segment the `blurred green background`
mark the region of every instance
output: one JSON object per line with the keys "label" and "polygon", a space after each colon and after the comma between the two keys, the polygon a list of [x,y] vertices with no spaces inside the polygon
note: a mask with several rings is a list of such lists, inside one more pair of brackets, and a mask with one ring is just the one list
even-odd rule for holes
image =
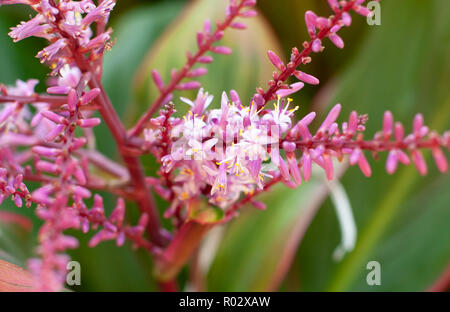
{"label": "blurred green background", "polygon": [[[336,214],[320,175],[295,191],[280,187],[264,197],[269,209],[263,213],[250,207],[229,225],[213,232],[198,254],[204,260],[199,275],[195,265],[188,266],[179,277],[182,288],[222,291],[280,290],[285,291],[420,291],[428,289],[450,263],[450,176],[438,173],[428,153],[430,175],[421,178],[413,167],[401,168],[393,177],[384,172],[385,154],[377,161],[371,160],[374,173],[371,179],[365,178],[357,168],[349,168],[340,180],[349,196],[357,224],[358,239],[355,249],[338,262],[333,260],[332,253],[341,240]],[[325,53],[313,57],[313,62],[303,69],[321,79],[320,86],[307,86],[293,99],[300,108],[297,118],[314,109],[322,116],[330,106],[338,102],[343,104],[344,112],[341,121],[352,110],[369,114],[368,136],[380,129],[383,113],[388,108],[409,130],[415,113],[422,112],[429,126],[441,132],[450,128],[450,2],[446,0],[387,0],[382,2],[381,26],[368,26],[364,18],[355,15],[353,26],[340,32],[347,45],[342,52],[327,42]],[[170,68],[179,68],[185,60],[185,51],[195,49],[195,34],[205,18],[218,19],[223,15],[225,0],[174,1],[128,1],[119,1],[111,19],[116,45],[105,59],[104,83],[117,110],[129,126],[148,106],[157,93],[147,77],[151,69],[158,68],[167,82]],[[248,21],[249,29],[245,32],[234,30],[228,31],[223,41],[234,49],[233,56],[216,56],[208,75],[201,79],[204,87],[218,98],[223,90],[237,89],[243,99],[248,100],[257,86],[265,87],[273,69],[265,55],[268,48],[274,50],[286,59],[292,46],[300,46],[307,37],[303,17],[306,10],[311,9],[322,15],[330,14],[326,0],[259,0],[260,17]],[[154,291],[158,288],[151,275],[151,259],[142,251],[134,252],[129,245],[117,249],[113,243],[105,243],[94,249],[86,247],[89,237],[74,233],[81,240],[80,248],[70,254],[82,265],[82,285],[72,288],[76,291]],[[7,35],[8,29],[28,17],[30,13],[24,6],[0,7],[0,82],[10,84],[17,79],[40,78],[39,91],[44,91],[47,70],[33,57],[45,44],[40,39],[28,39],[14,45]],[[0,222],[0,258],[22,265],[32,254],[39,222],[34,218],[32,209],[21,208],[18,212],[31,218],[35,224],[31,233]],[[117,157],[113,142],[104,128],[98,128],[98,148],[111,157]],[[367,263],[373,260],[381,263],[381,286],[367,286]],[[148,157],[144,162],[149,174],[154,173],[155,163]],[[137,219],[136,209],[130,205],[128,212],[131,223]],[[291,263],[287,271],[280,275],[282,261]],[[113,206],[114,199],[104,193],[106,206]],[[0,209],[17,211],[8,201]],[[179,112],[186,111],[186,105],[178,103]],[[194,93],[184,92],[183,96],[194,96]],[[162,211],[166,204],[159,200]]]}

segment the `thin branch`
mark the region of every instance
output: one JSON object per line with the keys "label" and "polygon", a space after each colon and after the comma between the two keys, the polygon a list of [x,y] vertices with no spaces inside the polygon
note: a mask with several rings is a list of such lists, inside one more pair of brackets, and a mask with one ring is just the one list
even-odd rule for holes
{"label": "thin branch", "polygon": [[218,35],[227,29],[235,18],[239,16],[240,11],[245,7],[245,0],[242,0],[235,11],[230,14],[222,24],[218,24],[216,29],[205,42],[199,45],[199,49],[195,55],[189,58],[187,62],[182,69],[175,75],[167,86],[161,90],[161,93],[151,106],[149,110],[141,117],[133,128],[129,132],[130,137],[139,135],[142,131],[148,121],[159,108],[164,104],[164,100],[172,93],[183,79],[186,78],[192,68],[204,54],[211,50],[212,44],[216,42]]}
{"label": "thin branch", "polygon": [[330,24],[330,26],[323,29],[316,35],[312,37],[310,41],[304,44],[305,47],[302,52],[299,53],[296,48],[294,51],[297,51],[295,59],[289,63],[286,67],[275,80],[273,80],[269,89],[261,94],[265,102],[259,107],[262,107],[269,101],[275,98],[276,93],[281,87],[287,79],[293,75],[297,68],[302,64],[306,57],[312,53],[312,45],[314,40],[318,39],[322,40],[328,35],[330,31],[342,18],[342,14],[351,10],[356,0],[350,0],[342,9],[336,12]]}

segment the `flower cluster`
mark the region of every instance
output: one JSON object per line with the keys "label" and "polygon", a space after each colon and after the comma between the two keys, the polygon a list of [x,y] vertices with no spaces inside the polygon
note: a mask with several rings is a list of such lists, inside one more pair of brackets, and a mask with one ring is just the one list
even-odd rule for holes
{"label": "flower cluster", "polygon": [[70,1],[66,0],[58,2],[51,0],[36,1],[32,0],[24,1],[2,1],[0,4],[11,4],[20,3],[30,5],[37,13],[33,18],[12,28],[9,34],[16,42],[32,36],[46,38],[51,44],[40,51],[37,55],[41,62],[50,66],[54,75],[58,74],[60,69],[66,65],[74,62],[77,54],[89,54],[89,61],[94,63],[104,54],[105,49],[109,48],[110,35],[110,31],[101,32],[95,36],[90,26],[94,23],[98,23],[101,25],[106,25],[110,13],[115,5],[115,1],[111,0],[101,1],[97,7],[92,0],[74,1]]}
{"label": "flower cluster", "polygon": [[[210,21],[206,21],[202,30],[197,33],[198,52],[187,54],[187,62],[181,70],[174,70],[170,81],[166,85],[156,69],[151,74],[159,92],[156,100],[131,130],[126,130],[101,84],[102,56],[111,46],[111,30],[105,29],[109,15],[116,3],[112,0],[59,0],[0,0],[0,5],[28,4],[37,14],[29,20],[13,27],[9,35],[16,41],[33,36],[47,39],[50,44],[37,54],[41,62],[49,66],[52,74],[46,95],[35,94],[36,80],[18,81],[16,86],[0,86],[0,204],[10,196],[17,207],[36,205],[36,213],[45,222],[39,232],[38,259],[29,260],[29,269],[34,273],[37,290],[62,290],[68,258],[65,250],[78,247],[78,240],[63,233],[68,229],[80,229],[87,233],[90,227],[99,230],[89,243],[92,247],[105,240],[115,240],[120,247],[127,237],[135,246],[148,250],[172,275],[176,274],[196,246],[192,246],[212,223],[229,221],[244,204],[250,203],[259,209],[265,209],[264,204],[255,200],[256,196],[279,182],[295,187],[310,179],[313,165],[323,168],[328,179],[334,179],[333,160],[349,160],[350,164],[359,166],[364,175],[371,176],[371,168],[364,152],[387,152],[386,171],[392,175],[400,164],[414,164],[422,175],[428,170],[421,150],[431,150],[439,171],[445,172],[449,169],[443,148],[450,149],[450,133],[439,134],[429,130],[420,114],[414,118],[412,134],[406,135],[402,124],[394,122],[392,114],[386,111],[382,129],[371,141],[364,138],[367,116],[352,112],[347,122],[337,123],[342,105],[335,105],[316,131],[310,129],[317,115],[313,112],[298,120],[289,96],[303,88],[305,83],[313,85],[320,84],[317,78],[298,70],[298,66],[311,62],[311,54],[323,51],[326,37],[340,49],[345,45],[338,33],[342,27],[352,25],[351,10],[366,17],[372,13],[364,6],[364,0],[328,0],[334,15],[322,18],[309,10],[304,17],[311,40],[303,42],[303,51],[294,48],[287,65],[271,50],[267,56],[277,70],[268,84],[268,90],[258,88],[249,105],[244,103],[235,90],[222,94],[220,109],[208,109],[214,97],[203,90],[199,82],[191,79],[207,74],[206,67],[193,68],[198,64],[209,64],[214,58],[206,53],[231,54],[230,47],[216,45],[228,28],[245,29],[247,25],[235,19],[254,17],[256,0],[230,0],[224,21],[217,23],[214,31]],[[123,161],[123,166],[96,151],[92,127],[105,123],[114,139]],[[200,230],[191,224],[189,208],[205,200],[224,213],[213,220],[200,220],[208,226]],[[177,229],[173,236],[162,228],[151,189],[171,203],[164,216],[174,220]],[[199,89],[196,100],[180,99],[191,107],[183,118],[176,118],[175,106],[171,101],[175,90]],[[139,156],[147,153],[153,154],[161,166],[157,177],[146,177]],[[142,214],[136,226],[125,224],[125,199],[136,202]],[[102,196],[92,194],[100,189],[118,196],[117,203],[109,218],[105,214]],[[40,182],[40,187],[30,191],[23,181]],[[116,180],[106,180],[97,171],[105,172]],[[86,203],[92,196],[94,204],[90,210]],[[293,76],[298,82],[286,83]],[[101,118],[93,117],[96,110]],[[268,105],[273,100],[274,108]]]}

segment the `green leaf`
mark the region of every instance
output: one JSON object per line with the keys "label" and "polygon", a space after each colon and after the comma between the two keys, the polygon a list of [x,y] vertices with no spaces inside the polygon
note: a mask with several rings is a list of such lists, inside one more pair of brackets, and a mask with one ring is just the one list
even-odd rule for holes
{"label": "green leaf", "polygon": [[[248,30],[227,30],[223,39],[219,44],[229,46],[233,49],[233,55],[214,55],[215,61],[207,66],[209,73],[199,79],[205,90],[219,98],[222,92],[234,89],[238,91],[243,101],[249,101],[256,87],[266,82],[271,76],[273,68],[266,56],[266,51],[270,49],[278,51],[279,44],[274,37],[270,28],[263,18],[242,19],[248,26]],[[191,3],[163,35],[156,45],[149,53],[136,79],[137,103],[128,114],[129,120],[136,120],[143,112],[147,110],[152,102],[157,97],[158,92],[151,78],[151,70],[158,69],[166,83],[170,80],[170,73],[173,68],[180,69],[186,62],[185,51],[197,51],[196,40],[196,34],[203,26],[203,21],[208,18],[213,22],[217,20],[223,20],[225,16],[225,8],[229,1],[199,0]],[[176,91],[174,100],[177,110],[182,113],[187,111],[187,105],[181,104],[178,98],[181,94]],[[195,96],[196,92],[184,92],[183,96],[191,97]],[[218,105],[216,100],[214,105]]]}
{"label": "green leaf", "polygon": [[[240,216],[230,224],[224,236],[208,276],[208,289],[212,291],[264,291],[277,290],[279,284],[283,279],[288,270],[291,259],[291,253],[295,253],[297,247],[317,210],[328,195],[328,189],[323,172],[316,172],[309,182],[303,184],[297,189],[293,190],[280,185],[271,190],[264,198],[268,209],[262,212],[254,209],[244,210]],[[343,168],[338,170],[342,173]]]}
{"label": "green leaf", "polygon": [[225,215],[224,210],[216,206],[210,206],[207,202],[203,201],[191,201],[188,208],[189,214],[188,221],[192,220],[198,223],[203,225],[212,224],[216,223],[223,219]]}
{"label": "green leaf", "polygon": [[[450,260],[450,237],[447,223],[442,221],[449,216],[448,196],[444,190],[450,186],[448,177],[437,172],[429,156],[430,175],[422,178],[413,167],[401,168],[393,177],[386,175],[384,167],[386,154],[377,162],[372,160],[374,176],[369,180],[364,178],[357,168],[349,170],[343,180],[353,207],[358,227],[359,235],[355,250],[340,263],[333,263],[330,256],[336,243],[337,226],[330,224],[331,210],[329,203],[321,210],[306,236],[304,243],[299,250],[297,262],[300,266],[301,289],[309,291],[326,290],[398,290],[419,291],[427,289],[445,268]],[[390,109],[398,121],[402,121],[409,130],[415,113],[422,112],[430,128],[442,131],[450,126],[450,93],[448,87],[450,72],[450,23],[446,13],[450,8],[448,1],[438,0],[424,2],[419,0],[407,1],[396,1],[382,2],[382,25],[369,28],[365,43],[346,71],[335,79],[337,92],[331,104],[339,102],[344,104],[344,115],[354,109],[369,114],[368,137],[381,128],[383,112]],[[378,287],[368,286],[366,282],[366,265],[372,259],[381,263],[382,285]]]}

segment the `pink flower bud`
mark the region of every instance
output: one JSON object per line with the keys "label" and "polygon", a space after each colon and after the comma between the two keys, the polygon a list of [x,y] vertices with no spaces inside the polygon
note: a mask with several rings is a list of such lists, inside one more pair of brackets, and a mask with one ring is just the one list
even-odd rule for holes
{"label": "pink flower bud", "polygon": [[344,47],[344,42],[341,37],[336,34],[331,34],[329,37],[329,38],[335,46],[341,49],[345,48]]}
{"label": "pink flower bud", "polygon": [[318,38],[314,40],[312,44],[312,48],[311,46],[313,52],[318,53],[322,51],[323,46],[322,45],[322,41]]}
{"label": "pink flower bud", "polygon": [[66,127],[66,125],[62,124],[60,124],[54,127],[50,130],[45,137],[45,139],[47,142],[51,142],[52,141],[62,133]]}
{"label": "pink flower bud", "polygon": [[68,94],[71,89],[70,87],[64,86],[53,86],[55,87],[50,87],[47,89],[47,93],[52,94],[64,95]]}
{"label": "pink flower bud", "polygon": [[198,68],[193,70],[187,74],[187,77],[197,77],[202,76],[208,73],[208,69],[204,68]]}
{"label": "pink flower bud", "polygon": [[390,136],[392,135],[393,125],[393,117],[391,112],[390,111],[386,111],[384,114],[383,125],[383,130],[384,140],[389,140]]}
{"label": "pink flower bud", "polygon": [[91,128],[96,126],[100,124],[101,122],[102,121],[98,118],[90,118],[88,119],[80,119],[77,121],[77,125],[83,128]]}
{"label": "pink flower bud", "polygon": [[198,61],[199,63],[208,64],[213,62],[213,57],[209,56],[202,56],[198,58]]}
{"label": "pink flower bud", "polygon": [[78,96],[75,90],[73,89],[72,88],[69,92],[68,97],[68,107],[70,111],[75,111],[78,103]]}
{"label": "pink flower bud", "polygon": [[88,104],[96,98],[101,93],[100,89],[96,88],[94,88],[82,96],[80,101],[80,105],[82,106]]}
{"label": "pink flower bud", "polygon": [[310,178],[312,173],[312,165],[310,153],[306,152],[303,154],[302,161],[302,166],[303,176],[305,181],[309,181]]}
{"label": "pink flower bud", "polygon": [[41,114],[44,117],[58,124],[68,124],[68,123],[67,119],[62,116],[55,113],[51,111],[42,111]]}
{"label": "pink flower bud", "polygon": [[316,29],[315,24],[316,26],[316,22],[317,16],[314,12],[310,11],[307,11],[305,14],[305,20],[308,32],[310,35],[311,36],[315,35]]}
{"label": "pink flower bud", "polygon": [[436,164],[440,172],[444,173],[448,171],[448,163],[446,157],[443,152],[439,147],[435,147],[432,149],[432,153]]}
{"label": "pink flower bud", "polygon": [[46,157],[55,157],[60,155],[61,154],[61,150],[56,148],[51,148],[40,146],[36,146],[32,148],[32,151],[37,154]]}
{"label": "pink flower bud", "polygon": [[287,157],[289,168],[289,170],[294,180],[297,185],[301,185],[302,181],[302,179],[299,167],[298,166],[297,159],[296,161],[295,155],[292,154]]}
{"label": "pink flower bud", "polygon": [[362,172],[366,177],[370,177],[372,175],[372,171],[370,166],[364,154],[362,152],[359,158],[359,166]]}
{"label": "pink flower bud", "polygon": [[344,25],[348,27],[350,26],[352,22],[352,18],[350,14],[348,12],[344,12],[342,15],[342,21]]}
{"label": "pink flower bud", "polygon": [[197,89],[201,87],[201,86],[200,82],[196,81],[189,81],[191,82],[183,83],[179,84],[176,88],[179,90],[188,90]]}
{"label": "pink flower bud", "polygon": [[267,53],[269,59],[275,67],[281,71],[282,71],[285,69],[285,65],[284,64],[281,60],[276,53],[270,50]]}
{"label": "pink flower bud", "polygon": [[267,209],[266,203],[265,205],[263,202],[257,201],[251,201],[251,203],[256,209],[261,210],[263,211]]}
{"label": "pink flower bud", "polygon": [[413,162],[415,165],[418,171],[421,175],[426,175],[428,170],[427,167],[426,163],[421,152],[418,150],[413,150],[411,154]]}
{"label": "pink flower bud", "polygon": [[397,170],[398,162],[398,155],[396,150],[393,150],[389,152],[386,163],[386,170],[389,174],[393,174]]}
{"label": "pink flower bud", "polygon": [[237,22],[230,24],[230,26],[231,28],[243,30],[247,28],[247,26],[245,24]]}
{"label": "pink flower bud", "polygon": [[320,83],[319,79],[313,76],[300,71],[295,71],[294,74],[296,78],[304,82],[312,85],[316,85]]}
{"label": "pink flower bud", "polygon": [[238,15],[245,18],[249,18],[257,16],[258,14],[256,10],[247,10],[249,11],[242,12]]}
{"label": "pink flower bud", "polygon": [[155,69],[153,70],[152,71],[152,77],[155,84],[158,88],[159,90],[163,90],[164,86],[164,84],[161,76],[157,70]]}
{"label": "pink flower bud", "polygon": [[232,54],[232,49],[228,47],[224,46],[214,46],[209,49],[214,53],[219,54],[229,55]]}
{"label": "pink flower bud", "polygon": [[319,128],[318,132],[324,132],[328,131],[328,128],[335,122],[339,115],[342,107],[341,106],[340,104],[336,104],[331,110],[326,118],[322,124]]}

